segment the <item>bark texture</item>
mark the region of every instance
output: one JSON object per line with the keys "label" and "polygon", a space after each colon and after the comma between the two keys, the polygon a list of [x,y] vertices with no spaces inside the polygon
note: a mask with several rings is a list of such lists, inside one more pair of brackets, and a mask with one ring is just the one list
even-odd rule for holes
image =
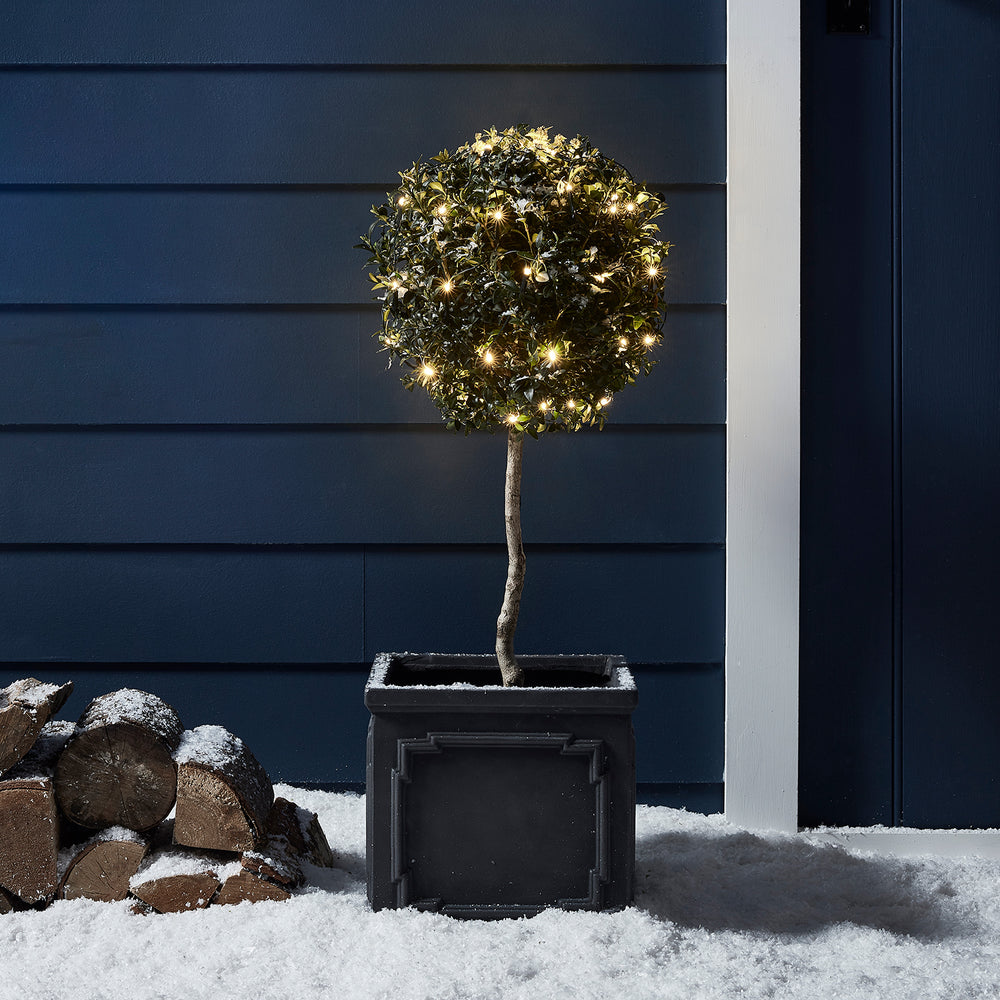
{"label": "bark texture", "polygon": [[496,652],[504,686],[521,686],[524,682],[524,675],[516,660],[513,645],[525,575],[525,558],[522,541],[520,509],[522,460],[524,433],[513,428],[508,431],[507,455],[504,500],[505,525],[508,556],[508,570],[502,606],[497,623]]}
{"label": "bark texture", "polygon": [[46,723],[62,707],[74,687],[71,682],[61,685],[43,683],[32,676],[15,682],[0,691],[0,774],[14,767],[28,754]]}
{"label": "bark texture", "polygon": [[51,780],[46,779],[0,781],[0,887],[27,904],[33,904],[49,900],[54,896],[58,885],[57,865],[58,843],[58,818]]}

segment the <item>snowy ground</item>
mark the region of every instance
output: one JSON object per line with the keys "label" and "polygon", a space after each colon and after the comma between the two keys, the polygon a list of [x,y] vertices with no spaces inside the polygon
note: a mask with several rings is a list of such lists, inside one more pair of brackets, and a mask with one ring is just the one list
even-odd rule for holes
{"label": "snowy ground", "polygon": [[364,798],[306,791],[278,785],[277,792],[317,812],[342,867],[332,871],[310,870],[311,888],[289,901],[214,908],[174,915],[133,916],[125,903],[57,902],[44,911],[0,915],[0,1000],[195,998],[455,1000],[633,998],[866,1000],[1000,998],[1000,861],[881,858],[816,843],[803,836],[757,836],[708,817],[662,808],[639,807],[636,906],[615,914],[546,912],[530,919],[474,923],[410,911],[370,913],[364,889]]}

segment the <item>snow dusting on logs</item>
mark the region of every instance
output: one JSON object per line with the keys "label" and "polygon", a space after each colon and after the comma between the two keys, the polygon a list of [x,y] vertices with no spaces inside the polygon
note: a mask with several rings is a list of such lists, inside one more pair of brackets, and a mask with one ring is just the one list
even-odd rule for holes
{"label": "snow dusting on logs", "polygon": [[76,722],[52,719],[72,690],[72,684],[53,685],[29,677],[0,690],[0,915],[29,907],[43,907],[54,899],[131,900],[133,913],[177,912],[233,903],[284,900],[305,883],[305,868],[333,866],[335,860],[315,815],[282,798],[276,799],[268,774],[241,739],[220,726],[206,725],[186,732],[175,710],[155,694],[127,688],[94,698]]}

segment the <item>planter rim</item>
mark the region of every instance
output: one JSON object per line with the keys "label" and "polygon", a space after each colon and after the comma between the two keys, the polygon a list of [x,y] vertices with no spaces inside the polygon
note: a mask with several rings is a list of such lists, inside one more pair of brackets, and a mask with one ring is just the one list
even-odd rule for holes
{"label": "planter rim", "polygon": [[568,654],[518,656],[518,662],[528,673],[533,669],[585,669],[603,679],[603,684],[588,686],[541,686],[506,688],[500,683],[492,684],[453,683],[436,685],[415,683],[407,684],[389,684],[386,677],[395,663],[404,662],[424,668],[455,668],[478,671],[500,671],[492,655],[395,652],[384,652],[375,657],[365,690],[365,704],[374,715],[381,711],[423,711],[439,709],[453,709],[457,711],[509,712],[514,711],[618,713],[629,714],[637,705],[637,692],[634,679],[622,655]]}

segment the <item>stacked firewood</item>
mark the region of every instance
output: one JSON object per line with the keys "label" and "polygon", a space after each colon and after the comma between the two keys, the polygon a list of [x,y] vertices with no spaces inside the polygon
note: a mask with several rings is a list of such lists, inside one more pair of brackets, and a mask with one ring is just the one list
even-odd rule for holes
{"label": "stacked firewood", "polygon": [[46,905],[54,899],[132,900],[135,912],[174,912],[242,901],[283,900],[304,883],[303,865],[332,866],[333,856],[316,816],[275,795],[266,771],[240,739],[217,725],[185,731],[174,709],[156,695],[128,688],[94,698],[76,723],[52,720],[72,691],[72,683],[54,686],[28,677],[0,690],[0,912]]}

